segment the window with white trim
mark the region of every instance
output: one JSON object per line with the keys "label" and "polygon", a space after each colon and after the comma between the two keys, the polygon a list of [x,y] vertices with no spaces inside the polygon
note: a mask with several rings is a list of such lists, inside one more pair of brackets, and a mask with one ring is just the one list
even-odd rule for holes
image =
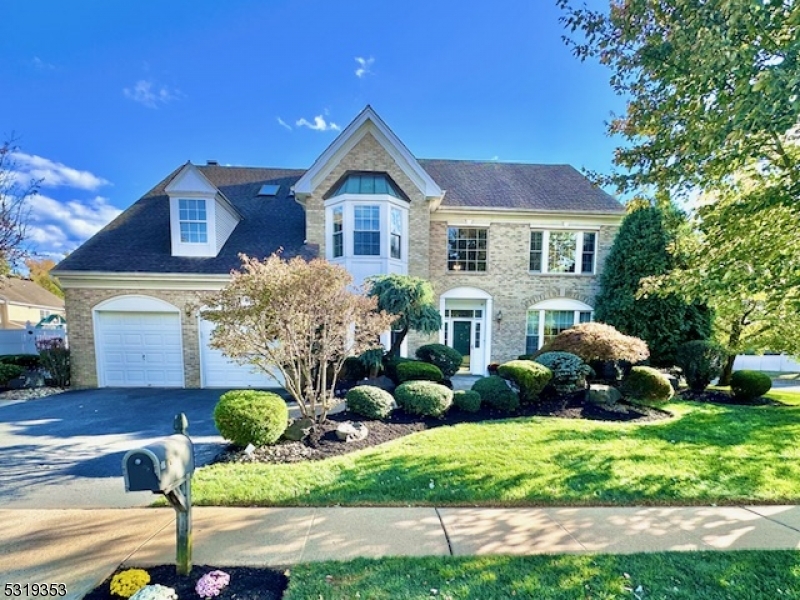
{"label": "window with white trim", "polygon": [[397,259],[401,259],[402,253],[402,235],[403,231],[402,224],[402,213],[400,209],[392,207],[390,210],[390,258]]}
{"label": "window with white trim", "polygon": [[344,253],[343,226],[343,206],[338,206],[333,209],[332,213],[333,217],[332,224],[332,246],[333,258],[338,258],[342,257]]}
{"label": "window with white trim", "polygon": [[487,257],[488,233],[487,229],[469,228],[448,227],[448,271],[485,272],[487,267]]}
{"label": "window with white trim", "polygon": [[380,206],[374,205],[354,206],[353,253],[356,256],[380,256],[381,252],[381,247],[380,240],[381,236],[380,229]]}
{"label": "window with white trim", "polygon": [[200,243],[204,244],[208,242],[206,200],[202,199],[178,199],[179,217],[180,241],[183,243]]}
{"label": "window with white trim", "polygon": [[591,231],[549,230],[532,230],[530,238],[529,271],[537,273],[572,274],[570,273],[591,274],[595,273],[595,262],[597,238],[597,233]]}
{"label": "window with white trim", "polygon": [[[550,341],[560,333],[580,323],[591,322],[594,313],[587,305],[569,300],[551,300],[535,306],[527,311],[526,326],[526,341],[525,354],[532,354],[536,352],[545,344]],[[559,308],[558,304],[563,304],[563,308]]]}

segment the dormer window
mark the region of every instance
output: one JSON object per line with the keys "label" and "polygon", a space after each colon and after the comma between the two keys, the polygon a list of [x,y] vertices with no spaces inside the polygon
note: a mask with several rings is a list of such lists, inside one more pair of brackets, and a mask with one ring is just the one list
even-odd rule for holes
{"label": "dormer window", "polygon": [[208,243],[207,217],[206,208],[206,200],[202,199],[179,199],[179,217],[180,237],[181,243],[191,243],[204,244]]}

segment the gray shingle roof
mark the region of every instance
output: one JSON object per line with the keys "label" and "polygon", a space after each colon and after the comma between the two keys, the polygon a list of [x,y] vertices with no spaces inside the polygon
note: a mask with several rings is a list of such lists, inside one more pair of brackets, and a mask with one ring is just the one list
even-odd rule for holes
{"label": "gray shingle roof", "polygon": [[[243,217],[217,257],[175,257],[171,255],[169,201],[164,188],[180,169],[176,170],[58,265],[57,271],[225,274],[240,266],[239,253],[262,258],[281,248],[285,257],[315,255],[316,250],[305,245],[305,212],[289,193],[290,187],[304,174],[304,170],[205,165],[197,167],[222,193]],[[624,209],[617,200],[592,184],[573,167],[566,165],[542,165],[452,160],[423,160],[418,161],[446,193],[441,207],[499,208],[550,211],[623,213]],[[281,184],[276,197],[257,196],[263,184]]]}
{"label": "gray shingle roof", "polygon": [[[242,265],[237,255],[242,252],[254,257],[264,257],[283,247],[283,256],[310,255],[314,252],[304,245],[305,229],[305,214],[303,209],[289,194],[289,190],[305,170],[212,166],[197,167],[236,208],[243,218],[216,257],[176,257],[171,255],[169,211],[169,198],[164,192],[165,187],[180,169],[176,170],[58,265],[57,271],[72,271],[225,274]],[[263,184],[281,184],[279,194],[274,197],[259,197],[258,192]]]}
{"label": "gray shingle roof", "polygon": [[443,207],[498,208],[569,212],[597,212],[624,213],[624,208],[615,198],[589,182],[587,178],[570,165],[555,165],[469,161],[462,160],[420,159],[419,163],[446,193],[442,203]]}
{"label": "gray shingle roof", "polygon": [[0,278],[0,300],[6,301],[12,303],[52,308],[64,310],[64,300],[30,280],[13,277]]}

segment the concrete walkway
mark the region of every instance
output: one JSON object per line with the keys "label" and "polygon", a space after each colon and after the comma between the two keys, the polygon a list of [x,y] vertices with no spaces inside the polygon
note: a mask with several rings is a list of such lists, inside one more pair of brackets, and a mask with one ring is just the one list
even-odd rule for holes
{"label": "concrete walkway", "polygon": [[[221,566],[282,566],[308,561],[389,556],[573,553],[624,553],[661,551],[764,549],[800,549],[800,506],[742,506],[728,507],[529,508],[525,509],[456,508],[194,508],[194,564]],[[68,598],[80,598],[107,577],[120,565],[146,567],[175,561],[174,510],[156,509],[58,510],[0,510],[0,569],[5,583],[64,582],[68,587]]]}

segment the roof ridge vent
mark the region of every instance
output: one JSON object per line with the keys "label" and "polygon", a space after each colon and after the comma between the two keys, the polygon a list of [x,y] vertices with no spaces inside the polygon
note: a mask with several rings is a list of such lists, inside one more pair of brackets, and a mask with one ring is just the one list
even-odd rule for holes
{"label": "roof ridge vent", "polygon": [[218,166],[219,164],[217,160],[209,159],[205,163],[209,166]]}

